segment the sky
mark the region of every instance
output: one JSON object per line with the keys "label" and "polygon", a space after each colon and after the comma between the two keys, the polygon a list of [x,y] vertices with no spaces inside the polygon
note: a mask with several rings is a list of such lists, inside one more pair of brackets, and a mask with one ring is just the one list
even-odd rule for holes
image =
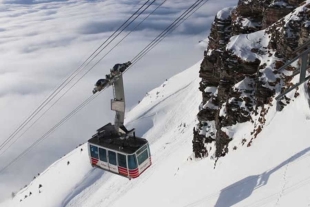
{"label": "sky", "polygon": [[[115,31],[144,1],[134,0],[77,1],[73,0],[0,0],[0,130],[0,143],[7,139],[20,125],[45,99],[60,84],[85,61],[87,57]],[[174,75],[201,60],[203,56],[204,45],[197,42],[207,38],[215,13],[222,8],[236,5],[237,0],[210,0],[200,9],[124,75],[127,111],[133,108],[149,91]],[[167,0],[167,2],[143,23],[140,28],[133,32],[117,47],[96,66],[49,111],[28,130],[14,137],[17,141],[8,148],[0,149],[0,170],[5,166],[86,99],[90,96],[95,82],[109,72],[115,63],[121,63],[130,60],[137,54],[182,13],[193,2],[178,0]],[[0,201],[22,187],[54,161],[70,151],[80,144],[84,143],[94,134],[96,129],[114,120],[114,112],[110,111],[110,100],[112,96],[112,88],[103,92],[92,102],[18,161],[4,171],[0,172]],[[130,26],[116,42],[130,31]],[[109,47],[100,54],[99,58],[106,54]],[[145,15],[154,9],[156,5],[152,5]],[[157,5],[163,1],[156,0]]]}

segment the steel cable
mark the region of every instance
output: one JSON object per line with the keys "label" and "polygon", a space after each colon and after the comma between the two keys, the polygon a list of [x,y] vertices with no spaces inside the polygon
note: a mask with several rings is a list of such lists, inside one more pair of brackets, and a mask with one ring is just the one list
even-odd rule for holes
{"label": "steel cable", "polygon": [[[205,4],[208,0],[206,1],[204,0],[202,0],[194,7],[183,17],[172,27],[168,30],[167,31],[161,39],[160,41],[156,41],[153,45],[143,52],[139,57],[135,59],[132,65],[133,66],[148,53],[156,46],[168,35],[171,33],[177,28],[192,15]],[[205,1],[202,5],[201,3],[204,1]]]}
{"label": "steel cable", "polygon": [[7,169],[9,167],[27,153],[34,147],[44,140],[53,132],[71,118],[83,108],[87,105],[99,95],[99,94],[95,95],[92,95],[88,98],[85,101],[72,111],[65,117],[59,122],[55,125],[39,139],[31,145],[25,150],[10,162],[4,167],[0,170],[0,173]]}
{"label": "steel cable", "polygon": [[[46,110],[45,111],[45,112],[38,117],[29,127],[12,142],[11,143],[9,146],[0,153],[0,156],[4,153],[14,144],[28,131],[47,113],[56,103],[72,89],[87,73],[92,69],[105,57],[118,45],[133,31],[139,26],[164,3],[166,0],[165,1],[158,5],[155,10],[154,10],[146,17],[132,30],[123,38],[109,51],[93,66],[82,76],[69,88]],[[141,14],[152,4],[156,1],[154,0],[149,6],[144,9]],[[0,150],[4,148],[5,146],[1,148],[0,149]]]}
{"label": "steel cable", "polygon": [[[152,0],[154,1],[149,5],[128,24],[126,25],[126,23],[142,9],[150,0],[148,0],[133,14],[103,43],[87,58],[79,68],[69,75],[70,76],[54,90],[41,104],[13,133],[0,145],[0,150],[2,150],[20,131],[24,129],[24,128],[38,113],[42,111],[42,109],[54,99],[79,73],[78,71],[82,68],[83,69],[88,66],[91,61],[101,53],[103,49],[104,49],[118,36],[143,13],[149,6],[153,4],[156,0]],[[61,97],[57,99],[57,101],[53,103],[53,105],[46,110],[43,115],[40,116],[39,119],[43,117],[46,113],[49,110],[70,90],[72,89],[81,78],[77,81],[77,82],[66,91]],[[113,38],[110,42],[95,55],[95,57],[91,58],[99,49],[113,37],[120,29],[122,29],[117,35],[117,36]],[[28,131],[30,127],[31,127],[35,124],[33,123],[26,131]],[[122,28],[125,24],[126,26],[123,29]],[[37,123],[38,119],[34,122]],[[86,65],[84,63],[88,62]],[[85,75],[81,76],[84,77]]]}
{"label": "steel cable", "polygon": [[183,20],[185,20],[184,18],[204,1],[205,0],[197,0],[192,6],[182,13],[182,15],[180,16],[171,24],[161,33],[149,44],[137,55],[132,59],[132,63],[134,63],[138,61],[146,53],[147,53],[146,51],[150,50],[154,47],[153,46],[162,41],[162,39],[166,37],[169,33],[169,32],[175,30],[173,29],[178,28],[175,26],[179,26],[178,23],[179,23]]}

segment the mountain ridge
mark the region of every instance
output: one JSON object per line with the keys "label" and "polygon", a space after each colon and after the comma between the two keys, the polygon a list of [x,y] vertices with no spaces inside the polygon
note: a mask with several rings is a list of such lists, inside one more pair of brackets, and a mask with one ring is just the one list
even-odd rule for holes
{"label": "mountain ridge", "polygon": [[[293,84],[293,72],[299,69],[298,63],[281,71],[277,70],[294,55],[293,50],[309,40],[309,30],[307,24],[309,17],[309,1],[269,1],[265,0],[255,1],[239,0],[238,6],[221,10],[215,18],[209,38],[209,43],[199,74],[202,79],[199,89],[202,93],[202,101],[200,110],[197,116],[200,123],[195,128],[193,143],[193,150],[197,158],[210,156],[222,157],[235,148],[229,143],[234,139],[239,139],[249,147],[259,133],[263,131],[266,115],[269,109],[275,105],[281,110],[290,103],[291,95],[275,103],[274,98]],[[243,138],[235,137],[230,132],[232,127],[246,122],[254,124],[252,128]],[[208,150],[209,146],[217,149],[214,151]],[[299,94],[296,90],[294,97]]]}

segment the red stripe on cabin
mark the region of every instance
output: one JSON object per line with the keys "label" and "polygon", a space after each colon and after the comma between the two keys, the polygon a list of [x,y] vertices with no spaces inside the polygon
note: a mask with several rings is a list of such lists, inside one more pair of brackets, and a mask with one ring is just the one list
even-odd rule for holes
{"label": "red stripe on cabin", "polygon": [[139,177],[139,174],[135,175],[130,175],[131,178],[135,178]]}
{"label": "red stripe on cabin", "polygon": [[130,173],[134,173],[138,172],[138,168],[137,168],[133,170],[129,170]]}
{"label": "red stripe on cabin", "polygon": [[91,157],[91,162],[94,166],[95,165],[97,164],[99,160],[95,158]]}
{"label": "red stripe on cabin", "polygon": [[129,174],[125,171],[119,171],[120,174],[128,175]]}
{"label": "red stripe on cabin", "polygon": [[132,177],[138,177],[139,175],[139,173],[135,173],[137,174],[128,174]]}
{"label": "red stripe on cabin", "polygon": [[128,170],[127,169],[122,167],[118,167],[118,170],[121,172],[123,172],[127,174],[128,172]]}
{"label": "red stripe on cabin", "polygon": [[151,157],[149,157],[150,165],[146,167],[143,171],[139,173],[139,168],[137,168],[133,170],[129,170],[129,175],[131,178],[135,178],[139,177],[142,173],[152,165],[152,161]]}
{"label": "red stripe on cabin", "polygon": [[128,175],[128,170],[127,169],[122,167],[118,167],[119,173],[124,175]]}
{"label": "red stripe on cabin", "polygon": [[139,175],[139,172],[135,173],[128,173],[131,175]]}
{"label": "red stripe on cabin", "polygon": [[129,173],[130,177],[135,178],[137,178],[139,175],[139,169],[137,168],[133,170],[129,170]]}
{"label": "red stripe on cabin", "polygon": [[127,168],[126,168],[119,166],[117,167],[122,170],[126,170],[127,172]]}
{"label": "red stripe on cabin", "polygon": [[132,178],[136,178],[139,177],[139,174],[135,174],[135,175],[130,174],[129,176]]}

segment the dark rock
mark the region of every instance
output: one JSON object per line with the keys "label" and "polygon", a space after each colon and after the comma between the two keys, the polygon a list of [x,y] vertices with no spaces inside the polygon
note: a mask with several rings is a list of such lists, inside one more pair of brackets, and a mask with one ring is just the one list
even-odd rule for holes
{"label": "dark rock", "polygon": [[228,137],[228,135],[224,132],[220,130],[217,131],[216,142],[216,157],[220,157],[225,156],[228,152],[228,145],[229,143],[232,139]]}
{"label": "dark rock", "polygon": [[[289,59],[294,56],[296,48],[301,45],[310,40],[310,9],[296,10],[295,18],[282,18],[293,10],[304,1],[298,0],[239,0],[238,6],[225,11],[230,11],[230,15],[221,20],[218,14],[214,21],[209,38],[209,45],[207,49],[204,53],[204,59],[201,64],[199,75],[201,79],[199,89],[202,93],[202,102],[200,106],[200,110],[197,116],[199,123],[194,130],[193,146],[193,150],[196,157],[203,157],[208,156],[207,145],[214,142],[216,147],[215,157],[225,156],[228,152],[228,145],[232,138],[225,133],[223,128],[231,126],[240,123],[249,122],[253,122],[251,115],[260,116],[259,120],[263,124],[265,121],[264,115],[258,113],[258,106],[270,105],[276,93],[276,88],[285,90],[293,77],[289,75],[282,74],[278,69]],[[269,57],[273,64],[263,63],[257,58],[253,62],[249,62],[241,57],[237,57],[238,53],[226,49],[228,42],[233,35],[248,34],[258,31],[265,28],[265,37],[271,39],[267,45],[262,46],[260,41],[253,44],[253,48],[247,48],[245,52],[250,52],[259,57],[265,56]],[[286,99],[277,103],[277,107],[281,109],[291,101]],[[259,126],[254,130],[253,135],[255,136],[263,130],[263,126]],[[247,86],[241,89],[236,86],[240,82]],[[294,71],[297,69],[289,66],[285,71]],[[209,87],[214,87],[218,90],[209,90]],[[248,143],[249,147],[253,140]],[[215,107],[205,107],[210,105]],[[304,8],[310,8],[309,5]]]}
{"label": "dark rock", "polygon": [[295,8],[291,6],[285,7],[278,6],[277,4],[272,4],[274,5],[269,6],[265,11],[263,16],[262,27],[264,29],[268,27],[279,20],[283,17],[291,12]]}
{"label": "dark rock", "polygon": [[306,1],[304,0],[288,0],[288,3],[291,5],[296,6],[300,6],[301,4],[302,3]]}
{"label": "dark rock", "polygon": [[197,116],[200,121],[210,121],[214,120],[215,114],[218,112],[216,111],[218,110],[214,109],[207,108],[205,109],[200,110],[200,111]]}
{"label": "dark rock", "polygon": [[256,91],[255,90],[255,95],[257,99],[256,99],[258,103],[258,105],[260,105],[267,104],[269,99],[269,97],[273,96],[275,92],[268,88],[261,86],[263,85],[258,85]]}
{"label": "dark rock", "polygon": [[214,141],[213,139],[209,137],[209,138],[202,135],[199,135],[198,131],[195,130],[195,127],[193,130],[194,137],[192,142],[193,144],[193,151],[195,155],[196,158],[202,158],[208,156],[208,152],[205,145],[206,143],[210,143]]}

